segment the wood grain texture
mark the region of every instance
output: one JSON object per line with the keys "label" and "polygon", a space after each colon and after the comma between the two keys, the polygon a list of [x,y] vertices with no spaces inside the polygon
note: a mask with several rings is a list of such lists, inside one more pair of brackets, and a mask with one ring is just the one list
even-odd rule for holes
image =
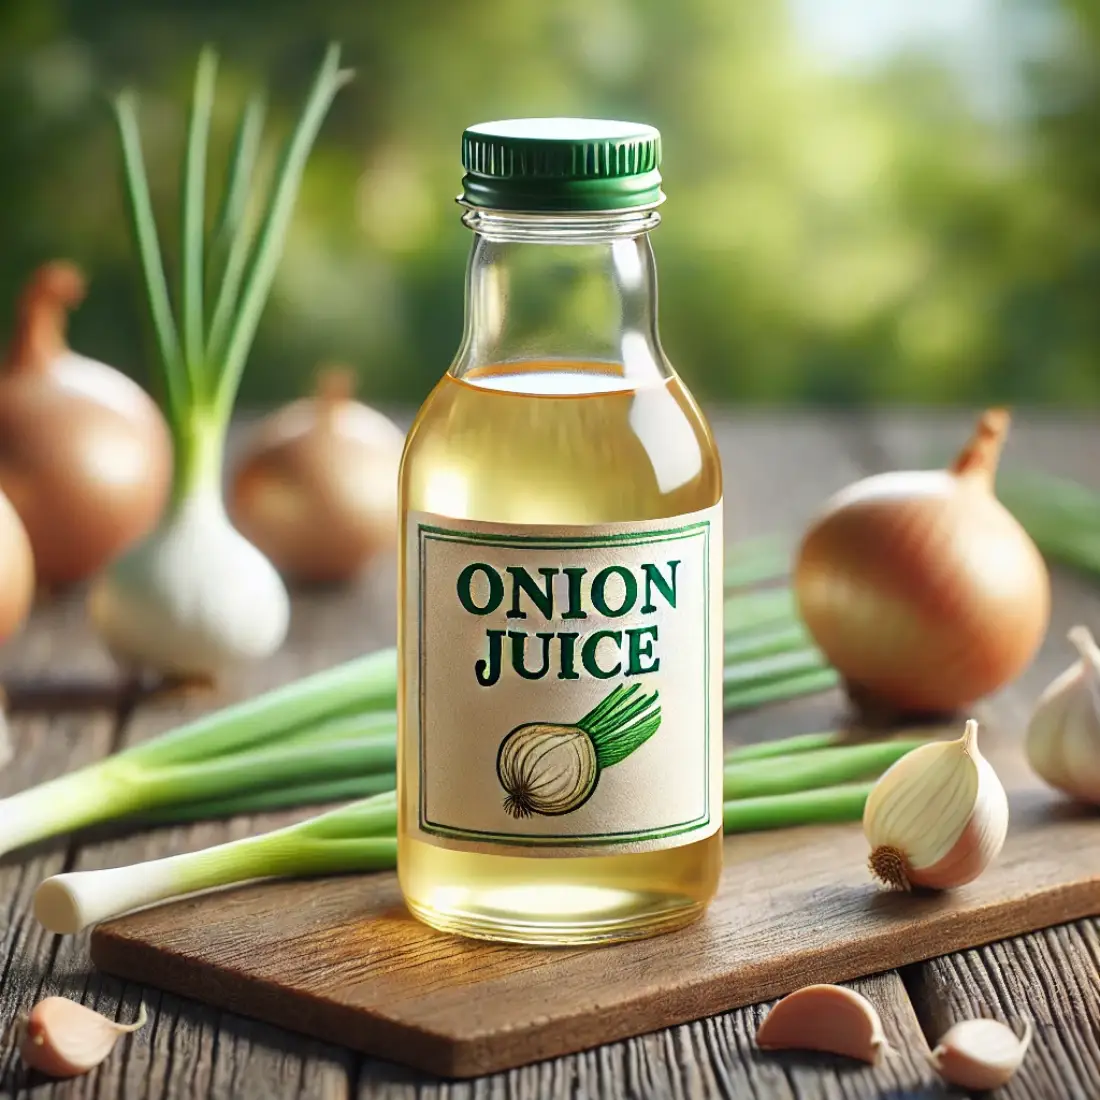
{"label": "wood grain texture", "polygon": [[[155,1095],[175,1100],[204,1096],[263,1100],[284,1096],[347,1097],[355,1060],[349,1052],[280,1031],[256,1021],[229,1019],[214,1008],[189,1002],[142,984],[143,974],[130,984],[89,970],[88,934],[53,939],[52,981],[44,992],[61,992],[118,1018],[132,1019],[143,999],[151,1010],[151,1026],[125,1043],[120,1057],[111,1059],[95,1074],[51,1086],[55,1095],[69,1098]],[[218,691],[142,703],[122,726],[116,739],[120,748],[137,743],[214,706],[220,706],[391,641],[391,625],[383,607],[391,598],[392,580],[381,573],[354,589],[295,599],[292,633],[282,652],[262,666],[234,676]],[[309,811],[140,831],[120,829],[86,835],[72,852],[65,869],[81,870],[136,862],[172,852],[192,850],[274,827]],[[21,1074],[13,1079],[29,1085],[34,1081]],[[34,872],[32,889],[44,875]]]}
{"label": "wood grain texture", "polygon": [[[1029,1100],[1033,1097],[1100,1097],[1100,922],[1089,919],[931,961],[906,971],[904,979],[930,1044],[960,1019],[986,1015],[1020,1027],[1030,1019],[1036,1032],[1033,1047],[1016,1078],[997,1094],[1008,1100]],[[1003,758],[1017,768],[1023,767],[1022,742],[1032,704],[1041,690],[1077,657],[1065,640],[1068,629],[1080,621],[1100,630],[1100,591],[1095,582],[1059,567],[1052,570],[1052,611],[1048,639],[1030,668],[991,702],[1002,720]],[[1030,416],[1013,426],[1002,462],[1002,471],[1041,470],[1100,487],[1096,469],[1100,451],[1090,419],[1060,415]],[[901,414],[878,417],[872,427],[873,449],[885,467],[925,466],[957,447],[974,422],[971,414],[932,417]],[[1096,865],[1096,840],[1091,840]]]}
{"label": "wood grain texture", "polygon": [[[475,944],[439,935],[406,917],[393,876],[268,885],[153,910],[101,928],[93,938],[93,958],[104,969],[125,975],[149,975],[168,989],[442,1074],[468,1076],[526,1063],[765,999],[810,981],[840,981],[1087,911],[1096,904],[1096,880],[1074,881],[1040,862],[1041,842],[1020,846],[1003,865],[1003,875],[960,898],[919,901],[887,897],[867,880],[865,846],[858,828],[842,827],[740,837],[729,841],[723,890],[704,922],[682,933],[648,942],[592,951],[540,952]],[[761,470],[760,482],[737,482],[729,526],[735,531],[763,510],[769,528],[800,525],[825,494],[857,475],[839,455],[823,460],[842,433],[808,425],[761,463],[768,433],[737,432],[724,439],[727,468]],[[805,724],[777,725],[777,710],[769,713],[775,733],[820,727],[810,708],[837,705],[836,700],[801,705]],[[1022,870],[1037,887],[1023,905],[1017,902]],[[1074,841],[1085,827],[1077,821],[1055,823]],[[794,491],[779,499],[770,490],[778,478]],[[734,445],[745,448],[740,458],[727,455]]]}
{"label": "wood grain texture", "polygon": [[[764,1008],[756,1006],[472,1081],[440,1082],[387,1062],[372,1061],[176,997],[98,975],[87,966],[87,937],[59,940],[38,933],[29,915],[30,894],[41,876],[71,865],[94,866],[162,855],[252,831],[273,819],[254,819],[127,838],[43,845],[0,862],[0,941],[7,964],[0,990],[0,1026],[42,992],[65,992],[125,1018],[146,998],[154,1022],[88,1078],[18,1092],[26,1096],[235,1097],[483,1098],[709,1097],[889,1097],[893,1100],[945,1096],[920,1056],[919,1028],[900,978],[893,972],[855,983],[882,1011],[888,1034],[906,1053],[901,1063],[872,1070],[825,1059],[756,1054],[750,1041]],[[868,469],[886,468],[903,439],[921,456],[955,445],[971,420],[968,416],[881,417],[871,430],[852,418],[745,416],[715,419],[727,469],[726,495],[731,537],[797,528],[825,495]],[[1069,942],[1061,929],[956,956],[975,969],[965,1004],[954,997],[960,973],[937,987],[933,973],[945,960],[913,966],[905,972],[923,1025],[935,1037],[934,1010],[943,1024],[977,1008],[1013,1020],[1036,988],[1055,992],[1049,1027],[1041,1027],[1034,1053],[1053,1068],[1046,1077],[1024,1077],[1011,1096],[1065,1099],[1098,1095],[1092,1076],[1073,1067],[1088,1063],[1087,1040],[1095,1052],[1098,1011],[1083,986],[1095,980],[1097,925],[1084,921],[1073,926]],[[380,576],[347,601],[305,598],[296,610],[293,639],[274,670],[278,677],[325,662],[392,631],[392,576]],[[37,612],[29,635],[0,654],[0,679],[16,664],[17,681],[58,686],[75,679],[110,684],[114,672],[73,609],[48,604]],[[115,736],[108,713],[61,721],[34,714],[15,723],[20,758],[0,779],[0,790],[13,790],[108,750]],[[1097,484],[1100,442],[1092,423],[1028,417],[1011,439],[1005,463],[1027,447],[1027,460]],[[830,721],[837,715],[838,696],[743,714],[728,727],[735,740],[756,740]],[[140,708],[125,736],[149,736],[179,713],[162,706],[147,717]],[[9,1040],[0,1044],[0,1096],[22,1085]],[[1073,581],[1064,598],[1070,611],[1097,597],[1089,585]],[[1007,729],[1020,702],[1009,691],[990,709]],[[1000,975],[990,969],[993,955],[1003,955]],[[1060,1092],[1042,1091],[1060,1081]]]}
{"label": "wood grain texture", "polygon": [[[46,691],[71,683],[74,675],[105,689],[108,706],[84,714],[27,712],[14,714],[10,720],[14,758],[0,774],[0,796],[7,795],[97,760],[111,750],[117,734],[112,671],[84,625],[82,605],[78,596],[54,599],[38,609],[17,641],[0,653],[0,683],[29,685]],[[17,1058],[10,1022],[31,1008],[40,997],[67,988],[75,976],[71,958],[31,916],[33,892],[44,877],[72,868],[77,848],[70,839],[62,836],[0,859],[0,1093],[17,1088],[26,1078]],[[78,965],[85,974],[89,971],[84,957]]]}
{"label": "wood grain texture", "polygon": [[147,979],[176,992],[444,1075],[470,1076],[535,1061],[785,994],[808,982],[843,981],[1100,911],[1100,867],[1094,855],[1095,822],[1090,815],[1061,814],[1061,802],[1038,789],[1017,789],[1010,794],[1014,828],[1000,859],[978,882],[945,896],[910,896],[884,892],[868,879],[865,842],[858,826],[819,827],[742,836],[728,840],[722,887],[704,919],[691,928],[644,942],[589,950],[539,951],[478,944],[435,933],[406,915],[392,874],[258,885],[223,898],[211,895],[140,913],[100,927],[92,938],[93,961],[108,972]]}

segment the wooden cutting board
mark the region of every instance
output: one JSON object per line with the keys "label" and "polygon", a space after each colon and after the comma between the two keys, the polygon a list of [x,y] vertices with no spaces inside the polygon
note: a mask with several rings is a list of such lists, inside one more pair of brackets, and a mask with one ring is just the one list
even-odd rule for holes
{"label": "wooden cutting board", "polygon": [[1032,784],[1018,751],[1005,748],[1003,765],[992,756],[1010,792],[1012,823],[1003,855],[979,881],[946,895],[904,895],[882,891],[871,882],[865,867],[866,847],[859,825],[811,827],[729,838],[721,893],[704,918],[690,928],[646,941],[589,949],[529,949],[467,941],[433,932],[406,915],[393,874],[264,884],[147,910],[97,928],[92,939],[93,962],[108,972],[375,1055],[447,1076],[474,1076],[574,1051],[775,997],[808,983],[843,981],[1100,912],[1100,847],[1096,813],[1077,809]]}

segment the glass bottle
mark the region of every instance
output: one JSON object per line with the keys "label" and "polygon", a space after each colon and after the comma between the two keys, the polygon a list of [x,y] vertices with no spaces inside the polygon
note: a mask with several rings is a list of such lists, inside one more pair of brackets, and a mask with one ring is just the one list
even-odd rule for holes
{"label": "glass bottle", "polygon": [[657,332],[655,264],[648,233],[658,225],[660,136],[651,126],[589,119],[522,119],[471,126],[463,136],[463,222],[475,233],[467,270],[465,331],[453,364],[425,401],[407,439],[401,473],[399,823],[398,878],[413,914],[441,930],[502,941],[565,944],[630,939],[676,928],[699,916],[716,890],[721,864],[722,481],[718,453],[703,415],[664,355]]}

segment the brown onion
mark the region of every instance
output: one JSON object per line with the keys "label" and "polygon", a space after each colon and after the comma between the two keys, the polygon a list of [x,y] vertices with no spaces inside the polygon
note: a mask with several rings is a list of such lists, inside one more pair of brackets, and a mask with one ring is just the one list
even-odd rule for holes
{"label": "brown onion", "polygon": [[331,582],[349,579],[373,556],[396,549],[398,471],[404,435],[386,416],[352,399],[351,375],[343,370],[328,370],[321,375],[315,396],[293,402],[261,422],[234,471],[228,501],[229,515],[242,534],[268,557],[283,575],[304,582]]}
{"label": "brown onion", "polygon": [[119,371],[70,351],[65,334],[68,311],[82,300],[85,288],[82,274],[70,263],[52,262],[37,269],[17,304],[16,329],[0,378],[0,484],[23,521],[32,545],[39,582],[48,588],[66,585],[90,576],[151,530],[161,514],[169,490],[172,460],[169,432],[157,405],[143,389]]}
{"label": "brown onion", "polygon": [[1010,418],[1005,410],[990,410],[982,416],[975,434],[949,470],[885,473],[855,483],[828,501],[803,538],[795,569],[795,587],[800,613],[815,641],[846,681],[854,701],[901,712],[946,712],[967,706],[1013,679],[1031,661],[1047,630],[1050,596],[1049,575],[1039,551],[1021,526],[993,494],[993,480]]}
{"label": "brown onion", "polygon": [[35,572],[31,545],[22,522],[6,496],[0,491],[0,643],[4,642],[21,627],[33,601],[35,586]]}

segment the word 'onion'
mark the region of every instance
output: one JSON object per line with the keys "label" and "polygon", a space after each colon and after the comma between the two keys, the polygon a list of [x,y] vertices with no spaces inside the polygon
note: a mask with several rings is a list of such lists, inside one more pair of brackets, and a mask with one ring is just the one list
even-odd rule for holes
{"label": "word 'onion'", "polygon": [[405,434],[383,414],[352,399],[352,379],[349,372],[332,369],[321,374],[315,395],[292,403],[263,420],[235,469],[228,499],[229,515],[238,529],[288,578],[311,583],[342,581],[354,576],[374,555],[396,549],[398,471]]}
{"label": "word 'onion'", "polygon": [[31,546],[22,522],[5,495],[0,491],[0,644],[12,636],[23,624],[33,600],[35,581],[34,565]]}
{"label": "word 'onion'", "polygon": [[1010,419],[1004,410],[989,410],[981,418],[975,434],[948,470],[886,473],[865,479],[834,495],[805,534],[797,556],[795,586],[800,613],[813,638],[846,682],[854,702],[901,712],[948,712],[967,706],[1013,679],[1031,660],[1045,634],[1049,611],[1049,577],[1041,555],[1022,527],[993,494],[993,480]]}
{"label": "word 'onion'", "polygon": [[68,311],[84,299],[84,277],[71,263],[51,262],[36,270],[18,302],[15,332],[0,378],[0,485],[20,515],[33,548],[39,584],[59,588],[91,576],[152,529],[166,504],[171,474],[171,447],[167,426],[156,404],[140,386],[113,368],[70,351],[65,332]]}

